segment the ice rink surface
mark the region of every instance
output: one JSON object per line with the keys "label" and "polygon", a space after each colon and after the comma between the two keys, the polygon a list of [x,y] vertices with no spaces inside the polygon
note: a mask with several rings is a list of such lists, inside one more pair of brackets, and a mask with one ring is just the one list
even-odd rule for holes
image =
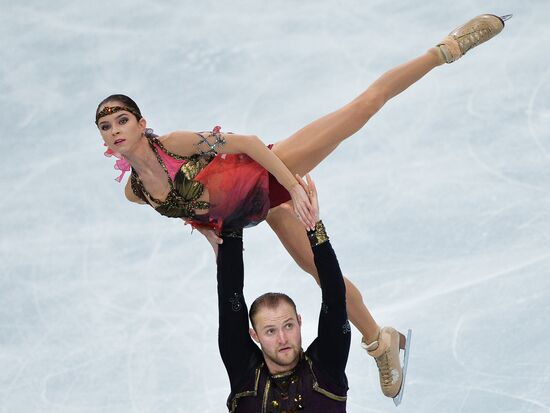
{"label": "ice rink surface", "polygon": [[[255,1],[14,1],[0,0],[0,116],[2,127],[0,282],[0,412],[111,413],[142,412],[223,412],[230,385],[217,352],[217,315],[214,255],[203,238],[178,221],[162,217],[147,207],[128,204],[93,121],[97,102],[111,93],[125,93],[136,99],[149,123],[160,135],[175,129],[206,130],[221,124],[224,130],[258,135],[267,143],[282,139],[312,120],[348,102],[386,70],[423,52],[455,27],[480,13],[515,14],[499,37],[474,50],[455,64],[440,67],[388,104],[361,131],[340,146],[313,174],[320,192],[322,215],[345,273],[354,280],[379,323],[414,331],[407,387],[399,412],[550,412],[550,329],[550,60],[548,53],[550,6],[549,0],[509,1]],[[315,336],[321,294],[311,277],[302,274],[265,223],[245,232],[246,297],[250,300],[266,290],[284,291],[294,297],[304,320],[304,345]],[[397,411],[379,390],[376,366],[359,346],[360,336],[354,329],[348,370],[350,413]]]}

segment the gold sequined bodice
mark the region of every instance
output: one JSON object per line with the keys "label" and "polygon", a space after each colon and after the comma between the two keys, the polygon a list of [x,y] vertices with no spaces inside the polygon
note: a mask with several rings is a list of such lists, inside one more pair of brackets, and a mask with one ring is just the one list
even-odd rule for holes
{"label": "gold sequined bodice", "polygon": [[[152,202],[156,204],[154,207],[156,211],[165,216],[169,217],[190,219],[205,218],[205,216],[196,214],[195,210],[208,210],[210,206],[209,202],[197,200],[204,194],[204,187],[201,183],[194,180],[200,171],[210,163],[215,155],[209,155],[199,154],[186,157],[175,154],[167,150],[158,139],[153,138],[149,140],[149,145],[155,154],[158,161],[166,173],[170,189],[166,198],[164,201],[155,198],[147,191],[137,173],[134,169],[132,169],[131,180],[131,186],[135,195],[149,204]],[[158,152],[158,148],[174,159],[184,161],[172,180],[165,164]]]}

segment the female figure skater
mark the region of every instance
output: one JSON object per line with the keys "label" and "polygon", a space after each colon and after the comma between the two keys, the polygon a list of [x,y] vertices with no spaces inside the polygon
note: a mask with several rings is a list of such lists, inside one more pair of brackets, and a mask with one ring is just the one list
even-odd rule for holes
{"label": "female figure skater", "polygon": [[[310,172],[345,139],[359,130],[390,99],[403,91],[436,67],[456,60],[472,48],[488,40],[500,32],[509,16],[480,15],[454,30],[437,45],[418,57],[386,72],[355,99],[341,108],[307,125],[289,137],[267,148],[256,136],[224,133],[217,127],[211,132],[193,132],[177,131],[158,137],[152,133],[135,102],[124,95],[112,95],[102,101],[96,111],[96,123],[110,154],[120,157],[115,168],[125,170],[131,165],[131,176],[126,185],[125,194],[130,201],[151,206],[161,214],[184,219],[206,236],[215,249],[221,240],[217,235],[221,229],[241,228],[253,225],[265,219],[299,266],[318,280],[309,242],[302,227],[313,229],[315,224],[308,195],[300,177]],[[362,345],[376,361],[380,374],[380,382],[383,393],[397,402],[401,396],[404,375],[399,358],[399,350],[405,348],[405,337],[390,327],[380,328],[364,304],[361,294],[351,281],[345,279],[348,317],[362,334]]]}

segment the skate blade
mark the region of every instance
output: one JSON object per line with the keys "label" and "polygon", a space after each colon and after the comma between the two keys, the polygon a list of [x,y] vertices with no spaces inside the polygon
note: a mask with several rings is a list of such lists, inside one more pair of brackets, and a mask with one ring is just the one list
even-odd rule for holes
{"label": "skate blade", "polygon": [[393,399],[395,406],[399,406],[402,400],[403,395],[405,386],[407,369],[408,365],[410,345],[411,341],[412,331],[410,328],[407,332],[407,335],[404,347],[399,346],[404,350],[404,357],[402,371],[402,382],[401,387],[398,394]]}

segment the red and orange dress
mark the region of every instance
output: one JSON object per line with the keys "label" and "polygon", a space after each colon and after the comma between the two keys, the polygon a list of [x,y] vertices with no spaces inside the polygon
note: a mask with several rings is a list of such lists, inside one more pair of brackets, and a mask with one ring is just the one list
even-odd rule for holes
{"label": "red and orange dress", "polygon": [[[162,215],[174,218],[183,218],[195,227],[205,227],[214,229],[219,232],[223,229],[236,229],[254,226],[265,219],[269,210],[291,199],[287,190],[263,167],[246,154],[224,154],[206,153],[183,156],[170,152],[155,136],[148,136],[148,142],[158,161],[167,174],[170,191],[164,201],[153,198],[145,188],[136,171],[132,168],[130,180],[133,193]],[[210,196],[208,202],[199,200],[206,187]],[[204,214],[197,214],[195,210],[209,210]],[[150,201],[154,202],[156,206],[152,205]]]}

